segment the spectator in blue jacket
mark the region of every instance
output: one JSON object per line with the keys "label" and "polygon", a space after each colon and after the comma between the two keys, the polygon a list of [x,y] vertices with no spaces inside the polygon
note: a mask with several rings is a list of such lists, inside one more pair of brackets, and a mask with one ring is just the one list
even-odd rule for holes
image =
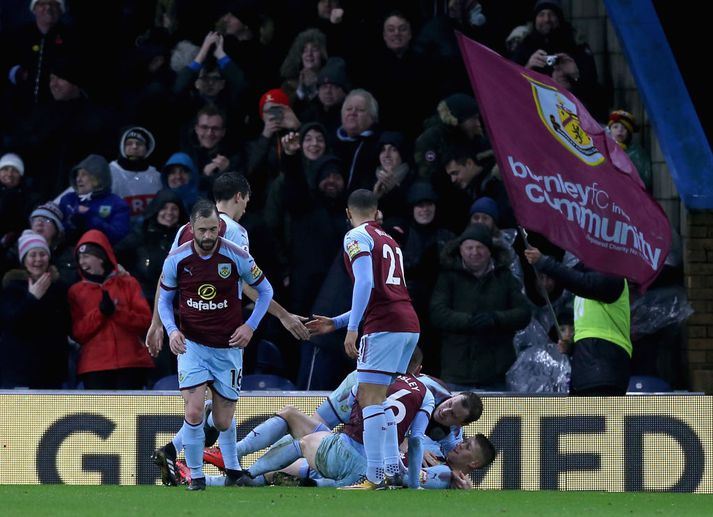
{"label": "spectator in blue jacket", "polygon": [[58,203],[64,215],[64,223],[67,241],[71,244],[76,243],[79,237],[90,229],[96,229],[102,231],[109,239],[112,244],[116,243],[128,234],[130,217],[129,208],[125,201],[111,192],[112,179],[109,165],[105,158],[92,153],[72,169],[70,176],[70,180],[73,190],[63,195]]}

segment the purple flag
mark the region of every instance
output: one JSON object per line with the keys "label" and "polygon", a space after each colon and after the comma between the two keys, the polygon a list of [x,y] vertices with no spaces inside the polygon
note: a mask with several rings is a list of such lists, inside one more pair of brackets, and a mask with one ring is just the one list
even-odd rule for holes
{"label": "purple flag", "polygon": [[662,267],[671,245],[671,231],[667,217],[657,202],[649,195],[627,155],[595,120],[572,94],[548,77],[510,62],[486,47],[458,34],[458,39],[464,60],[516,218],[521,225],[542,234],[555,244],[573,253],[586,265],[598,271],[626,277],[646,287],[653,281]]}

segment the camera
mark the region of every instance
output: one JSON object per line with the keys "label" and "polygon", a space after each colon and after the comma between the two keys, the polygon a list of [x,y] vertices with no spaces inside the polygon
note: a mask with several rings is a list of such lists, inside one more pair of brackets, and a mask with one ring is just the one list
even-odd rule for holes
{"label": "camera", "polygon": [[284,115],[283,106],[272,106],[264,111],[276,122],[282,122]]}
{"label": "camera", "polygon": [[556,55],[549,55],[545,56],[545,61],[547,66],[552,66],[556,65],[559,59],[560,58]]}

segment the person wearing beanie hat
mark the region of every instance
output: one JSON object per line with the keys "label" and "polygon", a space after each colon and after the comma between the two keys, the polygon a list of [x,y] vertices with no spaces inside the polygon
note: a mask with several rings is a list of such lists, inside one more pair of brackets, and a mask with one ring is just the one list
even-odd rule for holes
{"label": "person wearing beanie hat", "polygon": [[320,122],[309,122],[302,125],[299,130],[300,138],[300,144],[304,155],[306,159],[313,161],[317,159],[325,153],[326,149],[326,129]]}
{"label": "person wearing beanie hat", "polygon": [[109,164],[112,180],[112,192],[123,199],[130,208],[131,222],[138,222],[151,201],[162,186],[161,175],[155,167],[148,162],[148,158],[155,149],[155,141],[151,132],[140,126],[134,126],[125,130],[120,139],[120,156]]}
{"label": "person wearing beanie hat", "polygon": [[378,141],[379,151],[379,164],[376,169],[376,181],[372,191],[378,196],[380,208],[385,218],[398,217],[406,217],[410,211],[406,198],[409,187],[413,180],[413,175],[409,160],[410,154],[405,136],[401,132],[385,131],[380,136]]}
{"label": "person wearing beanie hat", "polygon": [[299,110],[299,119],[320,122],[326,129],[325,133],[330,146],[334,145],[337,129],[341,123],[341,107],[348,91],[351,89],[346,73],[346,63],[341,57],[330,57],[319,72],[317,79],[317,96]]}
{"label": "person wearing beanie hat", "polygon": [[637,132],[639,128],[635,116],[629,112],[624,110],[614,110],[609,116],[607,125],[613,138],[620,144],[628,144],[631,140],[633,133]]}
{"label": "person wearing beanie hat", "polygon": [[155,141],[152,133],[145,128],[139,126],[135,126],[127,129],[123,134],[120,140],[119,150],[122,157],[129,159],[137,159],[148,158],[153,152],[155,148]]}
{"label": "person wearing beanie hat", "polygon": [[559,19],[560,21],[564,20],[561,0],[537,0],[533,8],[533,20],[535,20],[542,11],[546,9],[552,11]]}
{"label": "person wearing beanie hat", "polygon": [[493,231],[497,228],[499,217],[499,212],[496,201],[486,195],[477,199],[471,206],[469,212],[471,224],[480,223],[486,225]]}
{"label": "person wearing beanie hat", "polygon": [[49,245],[43,236],[36,233],[31,230],[25,230],[18,240],[18,251],[20,263],[24,263],[25,258],[29,251],[36,248],[44,250],[48,257],[51,255]]}
{"label": "person wearing beanie hat", "polygon": [[90,230],[81,236],[75,248],[81,280],[70,287],[67,297],[72,317],[72,335],[81,346],[80,351],[77,372],[86,389],[133,390],[142,389],[145,385],[148,373],[154,364],[143,342],[143,338],[151,320],[151,311],[136,279],[128,273],[118,273],[118,263],[112,247],[106,235],[99,230]]}
{"label": "person wearing beanie hat", "polygon": [[409,188],[407,194],[407,202],[413,206],[423,202],[427,202],[436,203],[438,200],[438,196],[430,182],[420,180],[416,180]]}
{"label": "person wearing beanie hat", "polygon": [[[51,223],[54,225],[55,233],[60,234],[64,233],[63,214],[59,206],[55,203],[50,201],[36,207],[31,213],[29,217],[29,222],[33,230],[34,231],[38,231],[33,227],[37,224],[46,225],[44,224]],[[52,243],[52,239],[47,239],[47,235],[44,235],[50,244]]]}
{"label": "person wearing beanie hat", "polygon": [[[16,172],[17,176],[16,183],[19,183],[19,177],[23,176],[25,171],[23,159],[15,153],[5,153],[0,159],[0,173],[1,173],[6,169],[11,169],[7,172]],[[4,175],[0,174],[0,181],[3,184],[7,186],[7,180],[3,179]]]}
{"label": "person wearing beanie hat", "polygon": [[43,236],[26,229],[18,240],[20,268],[8,271],[2,278],[2,296],[0,300],[0,322],[3,359],[0,363],[0,389],[23,387],[33,389],[60,389],[67,376],[68,352],[67,337],[70,319],[67,303],[67,286],[58,275],[54,266],[50,264],[51,253],[47,242]]}
{"label": "person wearing beanie hat", "polygon": [[499,249],[493,245],[490,229],[480,223],[468,227],[455,239],[447,244],[441,256],[441,268],[430,302],[430,320],[440,333],[442,345],[441,360],[441,378],[447,382],[451,390],[478,389],[497,391],[505,390],[505,375],[516,359],[513,340],[516,331],[526,327],[530,319],[530,310],[519,283],[513,276]]}
{"label": "person wearing beanie hat", "polygon": [[9,247],[13,244],[24,227],[23,221],[30,209],[37,201],[39,196],[33,189],[28,188],[24,174],[24,163],[18,155],[13,153],[6,153],[0,159],[0,249]]}
{"label": "person wearing beanie hat", "polygon": [[110,270],[112,269],[110,264],[108,258],[106,251],[99,245],[91,242],[88,242],[77,246],[76,251],[77,255],[82,254],[87,254],[97,258],[101,260],[105,268]]}
{"label": "person wearing beanie hat", "polygon": [[50,70],[50,81],[49,85],[53,98],[57,101],[67,101],[77,99],[85,95],[85,89],[88,77],[87,65],[78,56],[70,55],[64,55],[55,61]]}
{"label": "person wearing beanie hat", "polygon": [[103,231],[109,238],[111,242],[118,242],[128,233],[130,220],[129,207],[125,201],[111,192],[111,173],[109,165],[104,157],[91,154],[73,168],[70,176],[73,190],[66,193],[60,198],[59,205],[64,216],[63,222],[68,242],[72,245],[87,229],[95,229]]}
{"label": "person wearing beanie hat", "polygon": [[638,124],[634,115],[627,111],[619,109],[610,113],[607,125],[609,131],[612,137],[627,154],[637,170],[641,179],[649,192],[652,192],[653,180],[653,175],[650,155],[640,144],[633,141],[633,134],[639,130]]}
{"label": "person wearing beanie hat", "polygon": [[38,9],[49,8],[55,8],[59,9],[61,15],[62,14],[66,13],[65,0],[31,0],[29,7],[30,11],[34,13],[36,6]]}
{"label": "person wearing beanie hat", "polygon": [[456,93],[449,96],[440,102],[437,108],[441,120],[448,125],[455,126],[462,124],[467,120],[479,115],[479,109],[476,101],[472,96],[460,93]]}
{"label": "person wearing beanie hat", "polygon": [[[474,224],[468,226],[461,234],[458,238],[458,241],[461,246],[461,253],[465,267],[477,275],[482,275],[490,265],[490,256],[493,250],[492,234],[491,230],[487,226],[480,224]],[[489,252],[486,256],[481,256],[469,255],[467,259],[463,255],[463,244],[467,241],[475,241],[481,244],[487,248]],[[477,258],[482,260],[476,261]]]}
{"label": "person wearing beanie hat", "polygon": [[252,2],[245,0],[221,0],[216,10],[216,18],[218,19],[215,26],[215,30],[222,34],[233,36],[239,40],[244,40],[259,35],[261,24],[258,12]]}
{"label": "person wearing beanie hat", "polygon": [[51,201],[37,206],[30,214],[29,219],[31,231],[43,236],[49,245],[51,252],[51,263],[57,270],[61,279],[66,285],[70,285],[78,280],[76,257],[72,246],[67,245],[65,237],[64,216],[58,205]]}
{"label": "person wearing beanie hat", "polygon": [[269,102],[268,109],[273,106],[278,106],[289,107],[290,104],[288,95],[280,88],[272,89],[262,94],[259,100],[259,112],[261,116]]}
{"label": "person wearing beanie hat", "polygon": [[438,184],[444,160],[449,149],[456,145],[465,146],[473,150],[476,155],[491,148],[482,126],[477,103],[473,97],[459,92],[448,96],[440,101],[437,106],[435,115],[431,120],[426,130],[416,139],[414,147],[414,156],[417,173],[419,177],[433,182],[440,193],[442,185]]}
{"label": "person wearing beanie hat", "polygon": [[330,57],[322,69],[318,72],[317,83],[318,87],[325,85],[332,85],[339,88],[344,96],[350,89],[350,83],[346,71],[346,63],[344,59],[340,57]]}

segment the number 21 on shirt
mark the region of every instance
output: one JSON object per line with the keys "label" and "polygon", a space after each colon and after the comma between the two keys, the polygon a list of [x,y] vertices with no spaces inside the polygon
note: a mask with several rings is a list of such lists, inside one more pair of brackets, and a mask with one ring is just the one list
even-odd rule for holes
{"label": "number 21 on shirt", "polygon": [[[383,258],[388,259],[390,263],[387,277],[385,283],[389,285],[401,285],[404,270],[403,261],[403,256],[400,248],[395,248],[395,252],[388,244],[383,244],[382,249],[382,254]],[[399,272],[396,271],[396,255],[398,255],[399,266]],[[398,276],[400,272],[401,277]]]}

